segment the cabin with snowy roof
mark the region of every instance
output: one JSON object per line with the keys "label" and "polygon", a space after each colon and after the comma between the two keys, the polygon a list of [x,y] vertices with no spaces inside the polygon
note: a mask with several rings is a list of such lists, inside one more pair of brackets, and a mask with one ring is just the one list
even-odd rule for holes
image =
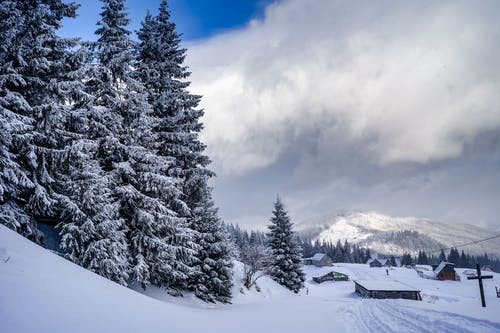
{"label": "cabin with snowy roof", "polygon": [[485,266],[484,265],[481,269],[482,271],[493,272],[494,272],[494,269],[489,265]]}
{"label": "cabin with snowy roof", "polygon": [[367,264],[371,267],[375,267],[390,266],[390,261],[387,259],[372,258],[367,261]]}
{"label": "cabin with snowy roof", "polygon": [[330,266],[333,262],[332,260],[327,254],[323,253],[317,253],[312,257],[303,259],[303,264],[308,265],[313,265],[319,267]]}
{"label": "cabin with snowy roof", "polygon": [[364,297],[370,298],[381,299],[401,299],[418,300],[422,300],[420,290],[396,281],[390,280],[354,280],[355,286],[355,292]]}
{"label": "cabin with snowy roof", "polygon": [[434,275],[436,279],[441,280],[458,280],[458,276],[455,271],[454,266],[455,268],[455,264],[449,262],[445,262],[443,261],[435,268],[434,269]]}
{"label": "cabin with snowy roof", "polygon": [[313,276],[313,281],[317,283],[321,283],[327,281],[347,281],[349,280],[348,275],[334,271],[332,271],[328,273],[320,276],[314,277]]}

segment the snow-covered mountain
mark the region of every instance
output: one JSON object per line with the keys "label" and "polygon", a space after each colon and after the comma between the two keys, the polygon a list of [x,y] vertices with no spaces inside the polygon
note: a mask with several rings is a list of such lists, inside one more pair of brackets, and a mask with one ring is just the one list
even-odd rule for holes
{"label": "snow-covered mountain", "polygon": [[[325,216],[304,221],[295,226],[300,235],[312,238],[314,240],[336,242],[340,239],[366,246],[378,252],[388,254],[401,254],[408,251],[413,254],[422,249],[428,253],[440,249],[463,244],[487,238],[499,234],[470,224],[455,224],[438,222],[420,218],[410,217],[394,217],[375,212],[349,212],[341,214]],[[500,257],[500,238],[491,240],[459,248],[470,254],[482,254],[486,253]]]}

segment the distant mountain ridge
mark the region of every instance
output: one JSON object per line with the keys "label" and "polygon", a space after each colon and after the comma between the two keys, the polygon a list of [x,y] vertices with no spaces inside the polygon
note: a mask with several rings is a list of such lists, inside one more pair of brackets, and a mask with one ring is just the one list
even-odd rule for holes
{"label": "distant mountain ridge", "polygon": [[[340,214],[325,216],[307,220],[296,225],[296,229],[301,236],[321,241],[330,241],[336,243],[339,238],[342,242],[346,240],[371,249],[380,253],[401,255],[405,252],[415,255],[419,250],[430,252],[487,238],[499,234],[489,230],[468,224],[456,224],[439,222],[413,217],[395,217],[376,212],[349,212]],[[485,253],[500,258],[500,238],[458,248],[459,252],[463,249],[467,253],[476,255]]]}

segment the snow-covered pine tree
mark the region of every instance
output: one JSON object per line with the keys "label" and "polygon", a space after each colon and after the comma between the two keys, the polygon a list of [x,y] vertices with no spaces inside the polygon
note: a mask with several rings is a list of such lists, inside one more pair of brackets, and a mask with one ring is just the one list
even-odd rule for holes
{"label": "snow-covered pine tree", "polygon": [[8,179],[2,201],[2,216],[17,216],[17,230],[35,240],[41,240],[40,233],[35,230],[34,218],[48,218],[58,220],[62,203],[69,200],[59,185],[59,181],[67,154],[68,143],[73,137],[73,133],[66,131],[64,120],[72,109],[71,101],[80,94],[82,86],[75,76],[80,64],[75,60],[72,49],[77,43],[76,39],[59,37],[56,33],[65,17],[75,17],[77,6],[74,2],[68,4],[58,0],[38,1],[1,1],[1,42],[2,46],[1,59],[0,99],[3,126],[9,125],[6,133],[11,138],[2,141],[5,147],[3,154],[5,168],[2,173]]}
{"label": "snow-covered pine tree", "polygon": [[190,290],[191,288],[197,297],[207,301],[211,301],[230,302],[231,298],[232,276],[232,258],[234,255],[234,249],[223,223],[218,216],[218,211],[214,204],[210,196],[211,189],[206,182],[201,182],[202,187],[197,189],[199,198],[191,207],[191,212],[190,225],[196,233],[195,242],[200,247],[196,255],[196,273],[191,280]]}
{"label": "snow-covered pine tree", "polygon": [[269,228],[269,232],[267,237],[272,254],[273,263],[269,273],[275,281],[296,293],[304,286],[305,276],[300,267],[301,261],[301,249],[296,240],[293,230],[293,226],[282,202],[279,196],[274,206],[273,214]]}
{"label": "snow-covered pine tree", "polygon": [[[130,53],[131,45],[119,37],[121,33],[128,36],[126,31],[112,26],[119,24],[126,24],[126,16],[114,16],[115,12],[120,10],[120,2],[104,2],[102,19],[98,24],[102,27],[95,32],[101,36],[96,43],[86,45],[87,65],[84,70],[85,88],[90,100],[75,108],[73,115],[67,119],[66,125],[80,134],[71,144],[67,166],[68,171],[64,186],[74,204],[66,203],[63,210],[61,228],[62,241],[61,246],[69,259],[98,274],[126,286],[129,278],[129,255],[126,234],[128,230],[121,211],[121,198],[118,193],[118,185],[123,185],[119,163],[124,162],[126,150],[122,140],[125,140],[124,115],[129,111],[125,102],[127,90],[120,74],[131,65],[132,58],[126,58],[126,52]],[[124,61],[121,67],[115,63]],[[125,56],[121,55],[126,49]]]}
{"label": "snow-covered pine tree", "polygon": [[[99,38],[95,45],[95,60],[91,65],[85,79],[88,90],[95,98],[94,104],[86,113],[89,138],[95,143],[88,146],[91,153],[86,159],[92,167],[87,174],[80,172],[81,168],[76,165],[72,180],[74,185],[83,189],[80,204],[70,215],[74,215],[78,208],[82,210],[81,218],[72,224],[67,224],[64,241],[68,248],[77,250],[78,261],[98,273],[126,285],[127,279],[144,287],[151,283],[168,288],[184,287],[190,265],[178,259],[184,257],[191,258],[193,251],[192,237],[185,221],[178,217],[171,207],[177,203],[181,191],[177,189],[179,181],[166,175],[166,171],[172,166],[171,158],[157,155],[153,146],[151,108],[147,101],[143,86],[137,78],[137,64],[133,52],[135,44],[129,37],[130,33],[126,28],[129,22],[123,0],[105,0],[99,23],[100,27],[96,32]],[[100,179],[94,184],[90,184],[96,177]],[[98,264],[104,260],[107,267]]]}
{"label": "snow-covered pine tree", "polygon": [[22,14],[15,1],[1,1],[0,6],[0,222],[24,236],[36,240],[40,239],[40,234],[37,230],[35,221],[24,209],[26,199],[34,185],[29,178],[27,170],[18,163],[20,157],[13,147],[13,138],[26,137],[33,127],[33,118],[27,116],[29,112],[29,106],[19,90],[23,82],[21,76],[17,71],[15,50],[17,46],[16,42],[19,37],[20,31],[18,23],[22,18]]}
{"label": "snow-covered pine tree", "polygon": [[173,158],[174,165],[168,169],[168,176],[181,178],[182,201],[171,207],[181,216],[187,219],[189,228],[194,232],[194,242],[197,246],[196,258],[191,266],[195,271],[190,273],[189,288],[199,297],[205,300],[227,302],[230,298],[232,261],[231,246],[224,226],[218,215],[211,198],[211,189],[207,183],[213,173],[205,167],[211,162],[203,153],[205,146],[197,138],[203,126],[199,120],[203,112],[197,109],[200,97],[189,93],[187,89],[190,83],[186,80],[190,74],[183,63],[187,51],[180,47],[180,36],[175,30],[175,25],[170,19],[170,13],[166,2],[162,0],[157,17],[147,16],[138,35],[140,40],[139,51],[139,71],[143,82],[148,92],[148,98],[153,107],[153,113],[157,126],[153,127],[155,146],[158,155]]}

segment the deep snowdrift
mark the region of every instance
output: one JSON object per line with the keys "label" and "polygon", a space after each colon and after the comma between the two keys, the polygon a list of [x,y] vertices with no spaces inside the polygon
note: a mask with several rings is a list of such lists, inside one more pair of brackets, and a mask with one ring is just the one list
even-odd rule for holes
{"label": "deep snowdrift", "polygon": [[[390,276],[386,275],[385,269],[370,269],[365,265],[339,264],[332,268],[306,267],[308,296],[305,291],[300,295],[292,294],[265,277],[258,282],[262,290],[259,294],[254,290],[239,294],[240,282],[235,281],[233,305],[205,304],[189,296],[179,299],[168,296],[160,290],[150,289],[143,294],[123,287],[85,270],[34,244],[0,225],[0,333],[35,332],[47,333],[96,332],[280,332],[317,332],[325,330],[346,332],[500,332],[500,300],[494,295],[494,285],[500,286],[500,274],[495,274],[494,279],[485,282],[488,309],[481,308],[476,281],[445,282],[422,279],[412,270],[402,268],[390,270]],[[348,274],[351,279],[393,280],[403,282],[422,290],[423,302],[400,300],[369,300],[360,298],[354,293],[353,282],[328,282],[318,285],[310,281],[312,277],[333,269]],[[241,265],[235,265],[236,280],[241,274]]]}

